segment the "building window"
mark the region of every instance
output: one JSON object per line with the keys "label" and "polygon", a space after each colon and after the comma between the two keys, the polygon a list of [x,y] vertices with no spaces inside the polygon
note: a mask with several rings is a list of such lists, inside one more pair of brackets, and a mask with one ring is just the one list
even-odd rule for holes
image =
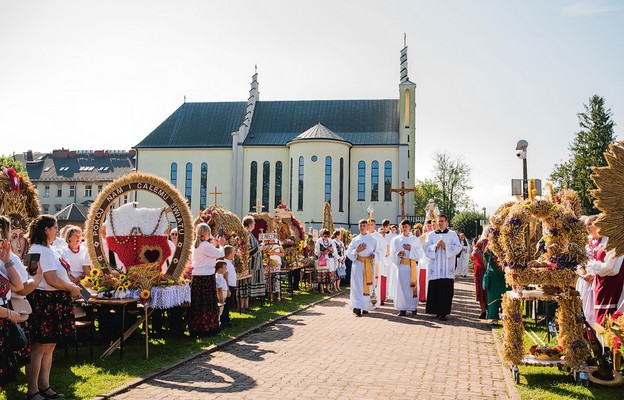
{"label": "building window", "polygon": [[75,185],[70,185],[69,188],[69,197],[75,197]]}
{"label": "building window", "polygon": [[62,197],[62,185],[57,185],[56,188],[57,190],[56,197]]}
{"label": "building window", "polygon": [[292,207],[293,203],[293,158],[290,158],[290,166],[289,185],[289,207]]}
{"label": "building window", "polygon": [[200,210],[205,210],[206,208],[207,185],[207,163],[203,162],[201,165],[200,188]]}
{"label": "building window", "polygon": [[275,167],[275,207],[282,203],[282,163],[281,161],[277,161]]}
{"label": "building window", "polygon": [[48,185],[44,186],[44,193],[43,197],[49,197],[50,195],[50,187],[51,186]]}
{"label": "building window", "polygon": [[303,210],[303,206],[304,184],[304,157],[300,155],[299,160],[298,183],[298,211],[302,211]]}
{"label": "building window", "polygon": [[371,201],[378,201],[379,195],[378,197],[379,181],[379,165],[378,161],[373,161],[371,165]]}
{"label": "building window", "polygon": [[365,162],[363,161],[359,161],[358,164],[358,201],[365,201]]}
{"label": "building window", "polygon": [[331,172],[332,164],[332,160],[330,156],[327,156],[325,162],[326,160],[325,167],[325,202],[329,202],[331,205],[331,180],[332,170]]}
{"label": "building window", "polygon": [[185,197],[189,207],[191,206],[192,184],[192,163],[187,163],[186,166],[185,187]]}
{"label": "building window", "polygon": [[170,181],[173,186],[177,188],[177,163],[173,162],[171,164]]}
{"label": "building window", "polygon": [[88,197],[92,197],[92,185],[85,185],[84,196],[85,197],[90,198]]}
{"label": "building window", "polygon": [[262,202],[263,210],[269,211],[269,200],[270,178],[270,164],[268,160],[263,163],[263,170],[262,193]]}
{"label": "building window", "polygon": [[103,189],[103,185],[101,184],[97,186],[97,193],[99,194],[101,193]]}
{"label": "building window", "polygon": [[48,214],[49,212],[49,205],[45,204],[43,204],[42,207],[42,214]]}
{"label": "building window", "polygon": [[128,195],[126,195],[128,194],[124,195],[123,203],[126,204],[128,203]]}
{"label": "building window", "polygon": [[261,210],[255,210],[255,208],[257,197],[257,164],[256,160],[251,162],[250,175],[250,212],[261,212]]}
{"label": "building window", "polygon": [[344,184],[344,158],[340,157],[340,164],[339,169],[340,167],[339,176],[339,212],[343,212],[343,206],[344,194],[343,190]]}
{"label": "building window", "polygon": [[315,155],[314,154],[311,158],[312,163],[313,162],[316,162],[318,159],[319,158]]}
{"label": "building window", "polygon": [[410,124],[410,91],[408,88],[405,93],[405,107],[404,124],[405,128],[409,128]]}
{"label": "building window", "polygon": [[384,165],[384,201],[391,201],[391,191],[390,191],[392,183],[392,162],[390,161],[386,161]]}
{"label": "building window", "polygon": [[55,208],[56,213],[60,212],[62,208],[63,207],[59,204],[57,204],[56,203]]}

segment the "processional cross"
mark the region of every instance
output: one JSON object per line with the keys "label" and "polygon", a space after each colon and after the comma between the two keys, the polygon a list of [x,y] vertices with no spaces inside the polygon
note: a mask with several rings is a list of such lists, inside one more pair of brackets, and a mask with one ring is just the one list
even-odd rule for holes
{"label": "processional cross", "polygon": [[401,180],[401,188],[391,188],[389,191],[394,192],[399,194],[401,198],[400,202],[401,208],[401,219],[402,221],[405,217],[405,196],[406,194],[411,192],[415,192],[416,188],[405,188],[405,182]]}
{"label": "processional cross", "polygon": [[208,194],[214,195],[214,206],[217,206],[217,197],[219,194],[223,194],[222,192],[218,192],[217,190],[217,186],[215,186],[214,192],[209,192]]}

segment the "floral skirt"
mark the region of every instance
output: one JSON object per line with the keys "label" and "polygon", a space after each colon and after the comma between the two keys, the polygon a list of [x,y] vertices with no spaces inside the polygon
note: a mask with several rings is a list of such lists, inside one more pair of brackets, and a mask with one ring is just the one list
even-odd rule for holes
{"label": "floral skirt", "polygon": [[[271,274],[269,274],[266,270],[265,273],[265,285],[267,289],[268,290],[272,288],[273,293],[279,293],[281,290],[280,274],[280,270],[278,268],[277,270],[273,270]],[[272,285],[269,281],[270,278],[272,281]]]}
{"label": "floral skirt", "polygon": [[217,302],[217,295],[215,274],[204,276],[197,275],[192,277],[191,286],[191,304],[188,324],[191,335],[206,335],[216,333],[219,327],[219,310]]}
{"label": "floral skirt", "polygon": [[33,311],[29,318],[30,324],[31,343],[70,343],[74,342],[76,333],[74,319],[74,308],[71,296],[67,291],[52,291],[36,290],[28,295],[28,299],[32,306]]}
{"label": "floral skirt", "polygon": [[334,273],[326,270],[324,271],[317,271],[319,270],[315,271],[316,277],[314,282],[318,284],[331,284],[334,280]]}

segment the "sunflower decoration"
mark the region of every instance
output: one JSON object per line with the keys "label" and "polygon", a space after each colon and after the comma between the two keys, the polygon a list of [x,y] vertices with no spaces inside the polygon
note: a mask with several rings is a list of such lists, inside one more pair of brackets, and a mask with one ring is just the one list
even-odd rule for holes
{"label": "sunflower decoration", "polygon": [[592,196],[595,198],[594,204],[602,213],[594,224],[598,229],[598,234],[609,238],[606,245],[606,251],[615,250],[616,257],[624,255],[624,232],[621,227],[624,226],[624,198],[622,195],[622,187],[624,187],[624,140],[609,146],[610,151],[603,154],[608,166],[600,167],[593,167],[593,173],[591,177],[597,189],[591,191]]}
{"label": "sunflower decoration", "polygon": [[151,297],[151,293],[149,290],[145,289],[143,289],[140,293],[140,299],[146,301]]}

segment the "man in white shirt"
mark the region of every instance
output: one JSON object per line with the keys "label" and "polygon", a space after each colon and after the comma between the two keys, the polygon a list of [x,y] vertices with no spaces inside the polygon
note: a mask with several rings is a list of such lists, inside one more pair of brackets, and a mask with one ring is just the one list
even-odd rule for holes
{"label": "man in white shirt", "polygon": [[371,288],[373,284],[373,268],[375,260],[376,246],[377,242],[372,236],[368,234],[368,220],[362,219],[358,222],[360,234],[354,237],[349,246],[346,252],[346,256],[352,260],[350,302],[350,307],[358,318],[374,308],[370,300]]}
{"label": "man in white shirt", "polygon": [[426,255],[429,259],[428,274],[429,283],[426,310],[427,314],[435,314],[436,318],[442,321],[447,321],[447,314],[450,314],[454,292],[455,262],[456,255],[460,253],[462,247],[456,233],[447,229],[448,224],[447,217],[443,214],[439,214],[438,219],[439,229],[428,234],[423,247]]}

